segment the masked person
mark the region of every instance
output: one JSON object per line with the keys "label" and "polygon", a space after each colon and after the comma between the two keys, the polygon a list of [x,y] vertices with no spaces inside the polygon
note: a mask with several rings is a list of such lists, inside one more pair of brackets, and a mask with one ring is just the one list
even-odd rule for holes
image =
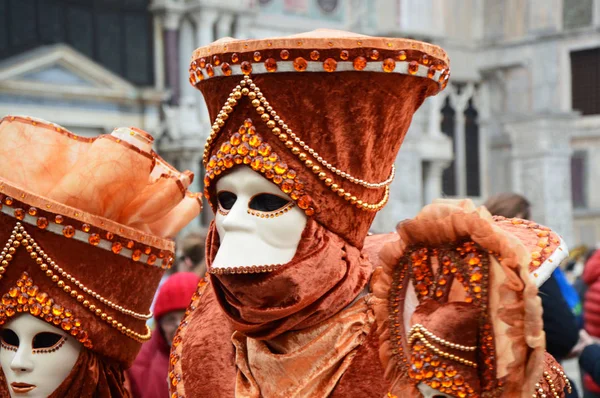
{"label": "masked person", "polygon": [[[197,290],[172,346],[169,377],[172,397],[382,397],[408,387],[416,397],[419,380],[397,380],[387,368],[392,361],[384,321],[376,316],[377,304],[390,297],[373,295],[369,283],[384,243],[397,240],[397,235],[366,237],[376,213],[386,204],[394,174],[394,162],[413,115],[426,98],[445,88],[449,76],[447,55],[439,47],[411,40],[380,38],[324,30],[289,37],[247,41],[221,40],[195,51],[190,70],[192,83],[202,91],[214,123],[205,148],[205,193],[216,215],[207,238],[207,263],[211,281]],[[541,313],[533,311],[530,345],[516,365],[532,364],[532,377],[543,374],[543,339],[535,328],[541,321]],[[520,295],[532,282],[522,274],[520,281],[513,286]],[[524,396],[532,397],[534,384],[526,383]],[[502,379],[488,391],[498,394]],[[524,378],[524,372],[518,372],[511,384]]]}
{"label": "masked person", "polygon": [[165,270],[173,264],[174,246],[171,238],[201,210],[198,196],[185,191],[192,178],[191,172],[179,173],[152,151],[152,137],[141,129],[117,128],[112,134],[89,138],[77,136],[55,124],[27,117],[9,116],[0,121],[0,240],[3,246],[0,256],[0,314],[1,336],[0,361],[2,372],[0,379],[0,397],[128,397],[123,371],[133,362],[142,344],[152,338],[146,322],[152,315],[149,309],[158,283]]}

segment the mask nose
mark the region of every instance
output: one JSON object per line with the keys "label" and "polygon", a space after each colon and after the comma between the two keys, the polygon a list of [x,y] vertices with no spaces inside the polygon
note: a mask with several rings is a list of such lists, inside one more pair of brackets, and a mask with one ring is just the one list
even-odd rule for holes
{"label": "mask nose", "polygon": [[238,198],[228,213],[223,219],[222,226],[225,232],[254,232],[255,223],[252,216],[248,213],[248,202],[247,198],[239,197]]}
{"label": "mask nose", "polygon": [[34,363],[32,359],[32,355],[31,348],[25,347],[22,344],[18,349],[12,361],[10,366],[12,370],[16,373],[31,372],[34,368]]}

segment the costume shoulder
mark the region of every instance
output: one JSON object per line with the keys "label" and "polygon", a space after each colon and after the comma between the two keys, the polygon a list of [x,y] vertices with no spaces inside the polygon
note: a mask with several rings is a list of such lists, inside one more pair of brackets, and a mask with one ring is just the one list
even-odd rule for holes
{"label": "costume shoulder", "polygon": [[541,303],[537,293],[537,284],[541,284],[567,254],[563,241],[546,227],[522,220],[510,220],[492,217],[484,208],[476,208],[470,200],[455,201],[441,200],[424,208],[417,217],[399,224],[397,239],[386,244],[379,254],[380,266],[372,277],[372,289],[377,301],[375,306],[380,342],[380,358],[383,363],[392,396],[415,396],[418,390],[426,396],[435,392],[451,397],[480,396],[529,397],[555,390],[560,394],[565,388],[570,388],[559,365],[545,351]]}

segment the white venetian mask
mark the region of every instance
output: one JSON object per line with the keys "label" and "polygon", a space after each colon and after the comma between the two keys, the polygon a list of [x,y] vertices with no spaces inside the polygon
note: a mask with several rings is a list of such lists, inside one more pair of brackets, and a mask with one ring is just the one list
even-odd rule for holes
{"label": "white venetian mask", "polygon": [[255,265],[269,265],[284,264],[290,261],[294,256],[308,217],[296,206],[294,201],[280,190],[278,186],[247,167],[238,167],[229,174],[219,179],[216,186],[219,210],[216,216],[216,225],[220,240],[220,247],[212,264],[213,268],[226,268]]}
{"label": "white venetian mask", "polygon": [[78,358],[82,345],[73,337],[61,330],[29,314],[23,314],[6,323],[2,328],[1,335],[0,362],[12,398],[45,398],[52,394],[60,385],[70,373]]}

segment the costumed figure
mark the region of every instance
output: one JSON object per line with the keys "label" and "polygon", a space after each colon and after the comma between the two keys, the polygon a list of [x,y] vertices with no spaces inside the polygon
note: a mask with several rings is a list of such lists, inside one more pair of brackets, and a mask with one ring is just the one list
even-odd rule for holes
{"label": "costumed figure", "polygon": [[199,195],[186,192],[193,176],[190,172],[179,173],[152,151],[153,137],[136,128],[118,128],[111,134],[92,138],[77,136],[57,125],[30,117],[9,116],[0,121],[0,243],[0,286],[1,364],[0,397],[128,397],[123,370],[131,365],[143,343],[150,339],[151,333],[145,322],[153,316],[149,309],[158,284],[164,272],[173,262],[174,245],[171,238],[201,210]]}
{"label": "costumed figure", "polygon": [[[388,318],[376,320],[381,308],[392,293],[374,294],[369,284],[375,267],[382,265],[377,281],[393,275],[395,267],[378,263],[383,244],[401,245],[396,234],[366,237],[376,213],[386,204],[395,171],[393,165],[413,115],[426,98],[445,88],[449,75],[447,55],[439,47],[411,40],[368,37],[344,32],[323,30],[284,38],[244,41],[224,39],[195,51],[190,70],[190,82],[202,91],[214,123],[204,151],[205,193],[216,215],[207,239],[208,283],[200,285],[174,340],[170,358],[171,397],[382,397],[406,390],[417,397],[420,379],[399,378],[393,363],[409,361],[392,355]],[[538,301],[532,300],[527,329],[526,349],[518,338],[520,356],[515,366],[535,364],[535,372],[543,371],[543,335]],[[520,280],[511,287],[520,293],[537,290],[524,273],[518,273]],[[457,317],[450,331],[474,326],[470,318]],[[524,251],[515,266],[527,267]],[[460,245],[463,238],[457,235],[449,244]],[[523,371],[510,380],[525,379]]]}

